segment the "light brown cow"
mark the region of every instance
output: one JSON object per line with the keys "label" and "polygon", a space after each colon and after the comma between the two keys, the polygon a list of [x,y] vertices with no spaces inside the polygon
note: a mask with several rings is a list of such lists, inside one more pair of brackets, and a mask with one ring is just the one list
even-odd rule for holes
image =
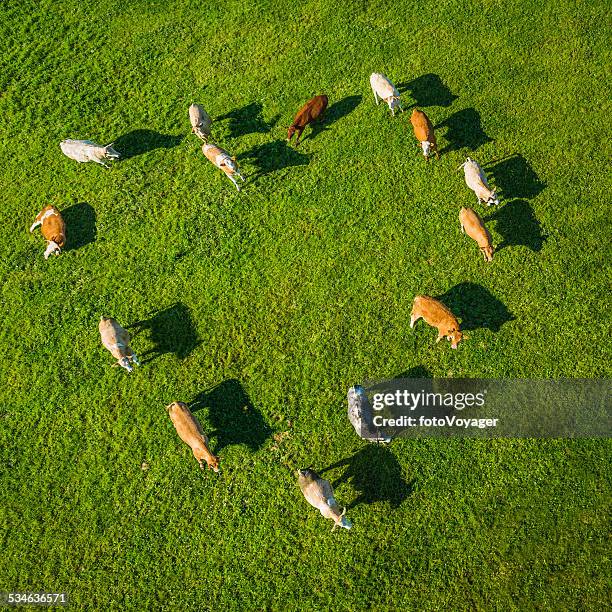
{"label": "light brown cow", "polygon": [[41,231],[43,236],[47,242],[47,247],[44,254],[45,260],[52,254],[59,255],[66,242],[66,227],[63,218],[58,209],[51,205],[47,205],[38,215],[30,228],[30,232],[33,232],[35,228],[41,225]]}
{"label": "light brown cow", "polygon": [[298,470],[298,483],[303,494],[308,503],[319,510],[324,517],[334,521],[334,526],[331,531],[340,526],[349,530],[352,525],[345,516],[346,508],[341,511],[339,505],[335,499],[333,489],[329,481],[322,478],[313,470],[309,469]]}
{"label": "light brown cow", "polygon": [[240,188],[233,174],[237,174],[243,182],[245,179],[241,173],[236,163],[236,157],[230,157],[228,152],[214,144],[204,144],[202,147],[202,151],[209,161],[224,172],[234,184],[239,192]]}
{"label": "light brown cow", "polygon": [[117,361],[113,366],[121,366],[129,372],[134,371],[131,362],[137,365],[140,365],[138,358],[131,348],[130,343],[131,339],[129,334],[115,319],[102,316],[99,323],[99,330],[102,342],[105,347],[113,356]]}
{"label": "light brown cow", "polygon": [[439,342],[445,336],[451,343],[451,348],[456,349],[459,342],[463,339],[458,320],[448,308],[439,301],[431,297],[423,295],[417,295],[414,299],[411,316],[410,325],[411,329],[420,318],[424,319],[426,323],[438,329],[438,336],[435,342]]}
{"label": "light brown cow", "polygon": [[202,106],[197,104],[192,104],[189,108],[189,112],[190,122],[192,126],[192,132],[205,142],[207,142],[210,137],[211,133],[212,120],[208,114]]}
{"label": "light brown cow", "polygon": [[482,219],[477,212],[470,208],[462,207],[460,211],[459,216],[462,232],[467,234],[471,238],[476,241],[486,262],[491,262],[493,257],[494,249],[491,236]]}
{"label": "light brown cow", "polygon": [[420,143],[426,162],[429,158],[432,151],[436,154],[436,159],[439,159],[439,154],[437,148],[437,144],[433,126],[431,122],[425,113],[415,108],[412,113],[410,120],[413,127],[415,136]]}
{"label": "light brown cow", "polygon": [[166,408],[179,437],[192,449],[193,454],[198,462],[201,469],[204,469],[203,461],[206,461],[209,468],[216,472],[220,472],[219,463],[219,459],[211,453],[208,446],[209,440],[202,430],[199,423],[186,404],[182,402],[174,402],[165,407]]}

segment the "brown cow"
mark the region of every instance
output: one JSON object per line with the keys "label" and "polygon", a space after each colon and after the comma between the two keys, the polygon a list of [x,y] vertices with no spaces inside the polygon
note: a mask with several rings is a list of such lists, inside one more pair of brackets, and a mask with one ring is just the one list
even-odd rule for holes
{"label": "brown cow", "polygon": [[438,329],[438,336],[436,342],[438,342],[445,336],[451,343],[451,348],[456,349],[459,342],[463,339],[458,320],[448,308],[439,301],[431,297],[423,295],[418,295],[414,299],[410,323],[410,327],[413,328],[418,319],[422,318],[430,325]]}
{"label": "brown cow", "polygon": [[38,215],[30,228],[30,232],[40,225],[43,236],[47,242],[47,248],[44,254],[45,260],[52,254],[59,255],[66,242],[66,230],[65,223],[58,209],[51,205],[47,205]]}
{"label": "brown cow", "polygon": [[425,113],[415,108],[412,113],[410,120],[413,126],[415,136],[419,141],[422,148],[424,156],[427,162],[431,153],[433,150],[438,160],[439,156],[433,125]]}
{"label": "brown cow", "polygon": [[307,125],[320,118],[328,104],[328,99],[326,95],[319,95],[307,102],[296,114],[292,124],[288,129],[287,140],[289,143],[297,131],[296,146],[298,146],[301,135]]}
{"label": "brown cow", "polygon": [[198,421],[185,403],[176,401],[166,407],[168,413],[179,436],[191,449],[201,469],[204,469],[203,462],[205,460],[209,468],[218,473],[220,471],[219,464],[219,459],[210,452],[208,445],[209,442],[207,437],[203,432]]}
{"label": "brown cow", "polygon": [[482,219],[477,212],[470,208],[462,207],[459,214],[462,232],[467,234],[468,236],[476,241],[486,262],[491,262],[493,257],[494,249],[491,236]]}

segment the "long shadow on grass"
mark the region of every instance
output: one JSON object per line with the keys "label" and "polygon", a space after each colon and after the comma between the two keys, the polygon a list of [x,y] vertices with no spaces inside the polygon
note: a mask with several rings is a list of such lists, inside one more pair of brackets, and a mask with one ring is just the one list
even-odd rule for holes
{"label": "long shadow on grass", "polygon": [[87,245],[95,241],[97,236],[96,223],[96,214],[94,208],[87,203],[78,203],[60,211],[66,224],[66,229],[67,241],[66,250],[75,250]]}
{"label": "long shadow on grass", "polygon": [[433,378],[431,374],[425,367],[421,366],[417,366],[409,369],[394,376],[395,380],[410,378],[421,379],[428,379]]}
{"label": "long shadow on grass", "polygon": [[501,160],[495,160],[486,164],[485,169],[493,176],[496,186],[506,199],[515,198],[529,199],[537,196],[547,185],[540,179],[527,161],[522,155],[516,153]]}
{"label": "long shadow on grass", "polygon": [[547,237],[542,231],[540,223],[537,219],[529,202],[522,200],[515,200],[506,204],[498,210],[484,219],[485,223],[492,221],[496,222],[495,230],[503,236],[503,242],[495,247],[497,251],[510,246],[525,246],[535,252],[540,252]]}
{"label": "long shadow on grass", "polygon": [[412,106],[420,107],[435,106],[449,107],[458,96],[454,95],[437,74],[429,73],[418,77],[408,82],[403,82],[398,84],[397,88],[400,93],[409,92],[415,102]]}
{"label": "long shadow on grass", "polygon": [[147,363],[167,353],[173,353],[180,359],[184,359],[201,343],[189,310],[183,303],[178,302],[172,306],[154,313],[151,318],[131,324],[126,329],[135,330],[132,335],[137,335],[143,332],[147,332],[150,340],[154,346],[142,354],[143,363]]}
{"label": "long shadow on grass", "polygon": [[247,159],[256,165],[257,169],[254,175],[256,177],[261,176],[281,170],[288,167],[306,165],[310,162],[310,156],[296,151],[287,145],[286,141],[277,140],[272,142],[262,144],[254,147],[248,151],[238,156],[239,160]]}
{"label": "long shadow on grass", "polygon": [[342,475],[331,485],[335,488],[341,484],[347,482],[359,493],[358,497],[346,508],[349,509],[363,503],[368,504],[379,502],[389,502],[393,508],[397,508],[413,491],[415,481],[406,482],[403,477],[401,467],[393,454],[386,446],[378,444],[370,444],[351,457],[342,460],[321,470],[321,474],[327,471],[347,466]]}
{"label": "long shadow on grass", "polygon": [[194,412],[208,408],[208,420],[214,429],[210,434],[217,437],[217,450],[232,444],[244,444],[254,451],[258,450],[272,433],[272,429],[268,426],[261,413],[253,404],[246,393],[241,383],[235,379],[229,379],[212,388],[198,394],[189,405],[194,407]]}
{"label": "long shadow on grass", "polygon": [[261,104],[257,102],[252,103],[232,111],[216,118],[215,121],[222,121],[229,118],[230,136],[235,138],[253,133],[266,133],[270,131],[278,121],[279,115],[277,115],[267,122],[263,119],[262,112],[263,108]]}
{"label": "long shadow on grass", "polygon": [[332,104],[325,112],[321,121],[317,121],[311,124],[311,131],[303,138],[301,142],[310,138],[314,138],[323,131],[327,131],[332,124],[353,112],[362,101],[362,95],[348,96]]}
{"label": "long shadow on grass", "polygon": [[183,139],[185,135],[172,135],[162,134],[152,130],[146,129],[138,129],[130,132],[120,137],[115,141],[113,147],[120,153],[122,161],[148,152],[160,148],[168,149],[177,146]]}
{"label": "long shadow on grass", "polygon": [[447,152],[467,148],[474,151],[484,144],[494,141],[484,131],[481,124],[480,114],[473,108],[467,108],[453,114],[444,121],[436,126],[436,129],[448,128],[444,136],[450,143],[440,151],[441,154]]}
{"label": "long shadow on grass", "polygon": [[468,282],[458,284],[443,295],[436,298],[447,306],[460,321],[462,331],[466,331],[484,328],[497,332],[503,324],[514,319],[512,315],[503,303],[494,296],[485,288],[477,284]]}

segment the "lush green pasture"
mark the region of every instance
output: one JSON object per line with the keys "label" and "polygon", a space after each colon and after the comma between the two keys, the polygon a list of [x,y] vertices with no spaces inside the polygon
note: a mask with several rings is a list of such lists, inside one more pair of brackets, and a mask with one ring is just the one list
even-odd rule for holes
{"label": "lush green pasture", "polygon": [[[387,447],[368,445],[356,436],[345,416],[346,387],[364,380],[396,377],[601,377],[610,375],[610,116],[605,2],[513,1],[194,2],[190,0],[64,2],[6,0],[0,4],[0,161],[1,209],[0,420],[0,590],[66,590],[77,608],[104,610],[361,610],[602,610],[609,605],[610,444],[601,440],[397,440]],[[223,473],[202,472],[175,432],[163,407],[174,399],[191,402],[222,461]],[[248,178],[242,194],[202,156],[197,139],[189,134],[187,107],[196,100],[213,116],[215,140],[236,156]],[[455,351],[424,323],[408,329],[412,298],[419,292],[443,297],[462,317],[470,338]],[[294,470],[309,466],[326,472],[355,526],[338,532],[301,498]],[[100,343],[96,325],[102,313],[134,327],[133,347],[146,362],[131,375],[116,367]],[[36,213],[49,202],[65,211],[70,241],[63,255],[44,262],[41,232],[27,233]],[[285,145],[286,128],[302,102],[323,91],[331,99],[326,122],[297,149]],[[58,147],[64,137],[114,143],[125,158],[109,169],[66,159]],[[457,168],[468,154],[482,163],[504,199],[496,210],[477,207]],[[457,214],[463,204],[481,211],[499,249],[492,264],[485,264],[474,242],[461,234]],[[437,127],[442,158],[425,164],[409,125],[410,107],[417,102]],[[400,88],[406,112],[393,118],[385,106],[375,106],[368,79],[372,71],[385,72]]]}

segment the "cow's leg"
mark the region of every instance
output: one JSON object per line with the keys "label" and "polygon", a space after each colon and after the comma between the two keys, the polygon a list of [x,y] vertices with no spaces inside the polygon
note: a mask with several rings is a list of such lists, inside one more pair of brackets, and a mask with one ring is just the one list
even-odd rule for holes
{"label": "cow's leg", "polygon": [[238,191],[240,191],[240,187],[235,179],[232,174],[227,173],[228,178],[232,181]]}
{"label": "cow's leg", "polygon": [[444,336],[443,332],[439,332],[438,337],[437,335],[436,343],[439,343],[444,337]]}
{"label": "cow's leg", "polygon": [[420,316],[413,313],[414,314],[411,314],[410,324],[410,328],[413,328],[416,322],[421,318]]}
{"label": "cow's leg", "polygon": [[42,222],[38,216],[36,220],[31,226],[29,231],[32,232],[40,225],[42,224]]}
{"label": "cow's leg", "polygon": [[297,136],[295,144],[296,148],[299,144],[299,143],[303,130],[303,128],[299,128],[299,126],[296,130],[297,134]]}
{"label": "cow's leg", "polygon": [[376,105],[379,105],[379,99],[376,91],[373,87],[373,91],[375,98]]}

